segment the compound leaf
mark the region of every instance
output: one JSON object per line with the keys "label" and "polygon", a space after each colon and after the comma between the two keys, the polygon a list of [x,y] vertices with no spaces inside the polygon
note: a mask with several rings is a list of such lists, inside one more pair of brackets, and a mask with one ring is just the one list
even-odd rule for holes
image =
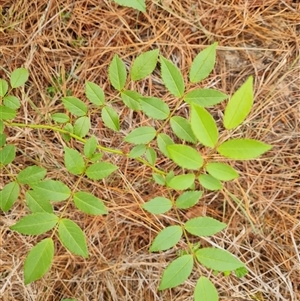
{"label": "compound leaf", "polygon": [[147,211],[153,214],[162,214],[167,212],[168,211],[172,208],[172,201],[164,197],[156,197],[154,198],[142,205],[142,209],[143,208]]}
{"label": "compound leaf", "polygon": [[74,125],[74,134],[82,138],[83,137],[87,135],[91,127],[91,124],[90,119],[88,116],[84,116],[77,119]]}
{"label": "compound leaf", "polygon": [[184,228],[185,226],[186,231],[194,235],[201,236],[210,236],[215,234],[219,232],[224,229],[227,225],[213,218],[207,217],[198,217],[190,219],[186,222]]}
{"label": "compound leaf", "polygon": [[201,197],[203,193],[203,191],[187,191],[183,193],[177,198],[175,203],[177,208],[182,209],[186,209],[190,208],[196,204],[199,200]]}
{"label": "compound leaf", "polygon": [[114,55],[113,59],[110,64],[109,67],[109,78],[112,85],[116,90],[120,91],[124,88],[126,81],[126,75],[127,77],[126,68],[124,62],[116,55]]}
{"label": "compound leaf", "polygon": [[21,86],[28,80],[29,74],[28,70],[25,68],[19,68],[15,70],[11,73],[10,79],[10,83],[12,88],[16,88]]}
{"label": "compound leaf", "polygon": [[195,179],[195,175],[193,174],[182,174],[184,175],[180,175],[172,177],[168,182],[167,180],[167,186],[176,190],[183,190],[187,189],[193,185]]}
{"label": "compound leaf", "polygon": [[120,129],[119,117],[115,110],[113,108],[106,106],[102,108],[102,115],[101,113],[102,119],[103,121],[106,126],[114,131],[117,131],[117,133]]}
{"label": "compound leaf", "polygon": [[148,116],[154,119],[161,120],[168,118],[170,111],[168,105],[162,100],[158,98],[154,97],[141,97],[140,99],[140,103],[142,111]]}
{"label": "compound leaf", "polygon": [[131,7],[138,10],[142,12],[144,12],[146,11],[146,7],[145,0],[113,0],[118,4],[124,6]]}
{"label": "compound leaf", "polygon": [[80,153],[76,150],[65,146],[64,149],[64,163],[67,170],[71,173],[75,175],[82,174],[85,168],[85,163]]}
{"label": "compound leaf", "polygon": [[210,175],[206,174],[201,174],[198,178],[199,181],[202,186],[207,189],[213,191],[222,189],[222,183],[217,179]]}
{"label": "compound leaf", "polygon": [[189,121],[186,119],[182,117],[178,116],[173,116],[170,120],[170,124],[173,131],[176,135],[179,138],[188,142],[195,143],[197,142],[196,138],[193,132]]}
{"label": "compound leaf", "polygon": [[238,178],[239,175],[238,175],[237,171],[227,164],[223,163],[217,163],[211,162],[213,163],[209,163],[206,165],[206,169],[209,174],[215,178],[222,181],[229,181]]}
{"label": "compound leaf", "polygon": [[159,290],[163,290],[168,288],[172,288],[177,286],[183,283],[190,275],[192,271],[193,267],[193,256],[191,255],[184,255],[180,257],[171,262],[164,271],[162,278],[160,283]]}
{"label": "compound leaf", "polygon": [[195,89],[195,90],[188,92],[184,97],[185,102],[191,105],[195,104],[196,105],[203,107],[207,107],[215,105],[219,103],[228,98],[229,97],[225,94],[219,91],[212,89]]}
{"label": "compound leaf", "polygon": [[11,182],[7,184],[6,184],[0,192],[0,206],[1,210],[5,212],[11,209],[12,206],[18,197],[20,192],[20,188],[17,182]]}
{"label": "compound leaf", "polygon": [[146,144],[150,142],[154,138],[156,134],[156,130],[153,127],[149,126],[145,126],[132,130],[124,139],[124,141],[127,142],[134,144]]}
{"label": "compound leaf", "polygon": [[87,111],[88,110],[86,105],[79,99],[75,97],[71,96],[67,96],[62,98],[62,101],[65,108],[67,110],[71,113],[76,116],[82,116],[86,115]]}
{"label": "compound leaf", "polygon": [[86,81],[85,86],[85,94],[89,101],[95,105],[98,106],[103,105],[105,101],[105,96],[102,88],[96,84],[92,82],[88,81]]}
{"label": "compound leaf", "polygon": [[99,162],[93,164],[87,168],[86,173],[87,177],[93,180],[99,180],[103,179],[107,177],[116,170],[118,169],[118,167],[108,162]]}
{"label": "compound leaf", "polygon": [[20,171],[17,177],[18,182],[22,184],[33,184],[40,181],[41,180],[46,176],[47,170],[41,167],[34,165],[33,166],[29,166],[24,169],[25,170]]}
{"label": "compound leaf", "polygon": [[218,293],[213,283],[207,278],[203,276],[201,276],[197,282],[194,292],[194,301],[219,301]]}

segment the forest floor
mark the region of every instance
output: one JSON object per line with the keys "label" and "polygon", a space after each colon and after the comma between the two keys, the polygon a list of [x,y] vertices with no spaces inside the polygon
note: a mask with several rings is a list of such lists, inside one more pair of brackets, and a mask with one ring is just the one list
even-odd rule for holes
{"label": "forest floor", "polygon": [[[22,1],[0,0],[0,78],[7,78],[12,71],[20,66],[28,68],[30,75],[22,94],[21,122],[37,124],[51,122],[50,114],[63,110],[61,98],[69,93],[84,100],[84,84],[86,80],[94,82],[104,88],[107,99],[114,99],[116,93],[108,81],[108,67],[114,55],[118,54],[128,68],[136,56],[145,51],[158,48],[161,54],[178,65],[186,79],[190,64],[198,52],[214,42],[218,42],[216,65],[211,75],[198,86],[213,87],[231,96],[250,74],[254,79],[255,102],[250,115],[234,136],[258,139],[273,145],[272,150],[256,160],[237,162],[234,166],[240,171],[240,178],[224,186],[242,202],[236,203],[224,190],[206,193],[196,206],[182,213],[187,218],[205,215],[213,217],[228,224],[227,229],[205,243],[213,243],[232,252],[246,264],[249,271],[245,277],[215,275],[203,268],[202,273],[209,276],[218,289],[221,301],[300,301],[300,60],[300,3],[292,0],[203,0],[183,0],[147,1],[147,12],[143,13],[117,5],[108,0],[34,0]],[[177,254],[177,247],[163,253],[149,253],[149,247],[157,232],[174,220],[177,216],[154,217],[140,209],[142,203],[158,195],[164,195],[164,189],[151,181],[151,169],[125,157],[118,157],[113,160],[119,167],[118,178],[97,183],[84,181],[78,185],[82,188],[95,193],[105,200],[110,213],[106,216],[96,217],[83,214],[72,208],[65,214],[80,225],[88,237],[89,259],[71,255],[57,242],[54,261],[51,269],[42,279],[25,286],[23,278],[23,263],[31,247],[39,241],[40,237],[24,236],[7,228],[23,216],[27,209],[21,196],[9,212],[0,213],[0,301],[59,301],[65,298],[75,298],[79,301],[98,300],[108,301],[193,300],[193,292],[199,273],[195,272],[184,284],[176,288],[159,292],[158,288],[163,270]],[[61,180],[71,188],[75,180],[64,168],[62,152],[63,140],[51,131],[21,129],[12,130],[9,141],[17,146],[18,156],[10,166],[10,175],[37,162],[48,169],[48,177]],[[144,81],[132,84],[132,88],[144,94],[159,97],[171,106],[175,101],[160,82],[158,70]],[[120,136],[103,126],[99,117],[93,119],[91,132],[97,137],[100,145],[120,148]],[[119,105],[121,122],[129,124],[133,128],[145,123],[147,119],[138,113],[131,115]],[[210,110],[217,116],[222,116],[226,101]],[[5,183],[7,175],[3,169],[0,175],[0,188]],[[168,166],[158,155],[158,162],[167,170]],[[181,108],[177,114],[185,114],[186,108]],[[82,145],[74,142],[73,146],[81,149]],[[164,133],[173,135],[167,126]]]}

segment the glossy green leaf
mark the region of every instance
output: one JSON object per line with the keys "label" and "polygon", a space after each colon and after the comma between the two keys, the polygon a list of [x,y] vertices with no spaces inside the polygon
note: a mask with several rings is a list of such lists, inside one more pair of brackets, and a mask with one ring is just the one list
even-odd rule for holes
{"label": "glossy green leaf", "polygon": [[272,146],[264,143],[257,140],[251,139],[231,139],[221,144],[217,149],[218,152],[225,157],[230,159],[239,160],[248,160],[257,158],[272,148]]}
{"label": "glossy green leaf", "polygon": [[216,271],[226,272],[227,271],[232,271],[241,267],[242,267],[246,266],[242,262],[229,252],[228,251],[209,247],[210,248],[205,248],[199,249],[196,253],[196,257],[198,261],[206,267],[212,269]]}
{"label": "glossy green leaf", "polygon": [[152,148],[147,148],[145,155],[147,160],[150,164],[154,166],[156,161],[157,155],[154,149]]}
{"label": "glossy green leaf", "polygon": [[51,114],[51,117],[55,122],[63,124],[64,123],[70,122],[69,121],[69,116],[67,114],[63,113],[53,113],[55,114]]}
{"label": "glossy green leaf", "polygon": [[141,97],[143,97],[142,95],[135,91],[127,90],[121,92],[121,98],[125,105],[129,108],[135,111],[139,111],[141,109],[140,104],[139,102]]}
{"label": "glossy green leaf", "polygon": [[85,94],[89,101],[97,106],[103,105],[105,101],[105,96],[102,88],[96,84],[92,82],[88,81],[86,81],[85,86]]}
{"label": "glossy green leaf", "polygon": [[126,68],[124,62],[116,55],[114,55],[113,59],[109,66],[109,79],[112,85],[116,90],[120,91],[124,88],[126,81],[127,74],[126,72]]}
{"label": "glossy green leaf", "polygon": [[83,137],[85,137],[88,133],[91,127],[91,124],[90,119],[88,116],[85,116],[78,118],[74,124],[74,134],[82,138]]}
{"label": "glossy green leaf", "polygon": [[47,170],[39,166],[33,165],[34,166],[29,166],[24,169],[25,170],[20,171],[17,177],[18,182],[22,184],[33,184],[40,181],[41,180],[46,176]]}
{"label": "glossy green leaf", "polygon": [[188,142],[195,143],[197,142],[196,138],[193,132],[189,121],[186,119],[182,117],[178,116],[173,116],[170,120],[170,124],[173,131],[176,135],[179,138],[183,140]]}
{"label": "glossy green leaf", "polygon": [[212,282],[207,278],[203,276],[201,276],[197,282],[194,292],[194,301],[219,301],[219,298],[217,290]]}
{"label": "glossy green leaf", "polygon": [[31,249],[27,256],[25,260],[24,267],[24,276],[25,280],[24,281],[26,285],[30,283],[41,278],[50,268],[53,260],[54,254],[54,244],[52,238],[46,238],[40,242]]}
{"label": "glossy green leaf", "polygon": [[16,111],[3,105],[0,105],[0,120],[8,120],[12,119],[16,117]]}
{"label": "glossy green leaf", "polygon": [[224,115],[224,125],[226,129],[231,129],[235,128],[241,124],[245,120],[249,113],[252,107],[253,103],[253,78],[251,75],[246,81],[234,94],[229,101],[226,107]]}
{"label": "glossy green leaf", "polygon": [[197,217],[189,220],[185,223],[185,230],[191,234],[199,236],[210,236],[215,234],[226,228],[227,225],[213,218],[207,217]]}
{"label": "glossy green leaf", "polygon": [[88,257],[88,253],[85,235],[81,229],[77,224],[72,221],[68,219],[61,219],[59,222],[58,230],[59,238],[61,242],[64,246],[66,248],[74,254],[82,256],[86,259]]}
{"label": "glossy green leaf", "polygon": [[19,69],[15,69],[11,74],[10,79],[10,83],[12,88],[16,88],[22,86],[28,80],[29,74],[28,70],[24,68],[17,68]]}
{"label": "glossy green leaf", "polygon": [[159,290],[162,290],[175,287],[183,283],[190,275],[192,271],[193,267],[193,256],[191,255],[184,255],[180,257],[171,262],[164,271],[159,287]]}
{"label": "glossy green leaf", "polygon": [[86,115],[88,109],[87,108],[86,104],[79,99],[75,97],[71,96],[67,96],[62,98],[62,101],[65,108],[67,110],[71,113],[76,116],[82,116]]}
{"label": "glossy green leaf", "polygon": [[170,93],[174,95],[176,97],[182,97],[184,93],[185,87],[184,80],[182,75],[180,71],[173,63],[162,56],[160,56],[161,72],[161,76],[164,84]]}
{"label": "glossy green leaf", "polygon": [[95,136],[93,135],[87,140],[84,146],[84,155],[88,158],[90,159],[93,155],[97,149],[97,140]]}
{"label": "glossy green leaf", "polygon": [[144,126],[137,128],[130,132],[124,139],[125,142],[128,142],[134,144],[146,144],[150,142],[154,138],[156,134],[156,130],[153,127],[149,126]]}
{"label": "glossy green leaf", "polygon": [[16,149],[15,145],[6,144],[0,151],[0,163],[6,165],[12,162],[15,158],[16,153]]}
{"label": "glossy green leaf", "polygon": [[154,118],[152,119],[162,120],[167,119],[170,113],[170,111],[168,105],[162,100],[158,98],[154,97],[141,97],[140,99],[140,103],[142,111],[149,117]]}
{"label": "glossy green leaf", "polygon": [[222,189],[222,183],[217,179],[210,175],[206,174],[201,174],[198,178],[199,181],[201,185],[205,188],[209,190],[214,191]]}
{"label": "glossy green leaf", "polygon": [[177,144],[172,144],[174,145],[169,145],[167,146],[167,150],[169,154],[171,159],[179,166],[183,168],[191,169],[192,170],[196,170],[200,169],[203,164],[203,159],[199,153],[193,148],[189,146],[185,145]]}
{"label": "glossy green leaf", "polygon": [[65,146],[64,149],[64,164],[67,170],[72,174],[77,175],[82,174],[85,168],[85,163],[83,159],[81,154],[76,150]]}
{"label": "glossy green leaf", "polygon": [[175,176],[168,181],[167,182],[167,186],[176,190],[184,190],[190,188],[193,184],[195,179],[195,175],[193,174],[185,174],[181,175]]}
{"label": "glossy green leaf", "polygon": [[159,185],[165,185],[165,179],[161,174],[153,173],[152,172],[152,176],[155,182]]}
{"label": "glossy green leaf", "polygon": [[202,80],[206,78],[210,74],[214,67],[216,58],[216,48],[218,44],[217,42],[202,50],[198,55],[197,55],[193,61],[192,65],[191,65],[189,77],[191,82],[193,83],[197,83]]}
{"label": "glossy green leaf", "polygon": [[134,146],[131,150],[129,154],[129,157],[132,158],[136,158],[140,157],[145,153],[146,149],[146,145],[142,144],[141,144]]}
{"label": "glossy green leaf", "polygon": [[115,110],[113,108],[106,106],[102,108],[102,114],[101,112],[102,119],[105,125],[109,128],[113,130],[118,132],[120,129],[119,117]]}
{"label": "glossy green leaf", "polygon": [[174,144],[174,143],[170,136],[167,135],[163,133],[159,133],[157,137],[157,144],[160,151],[168,158],[170,158],[170,156],[167,149],[167,146],[170,145]]}
{"label": "glossy green leaf", "polygon": [[38,193],[44,195],[48,200],[55,201],[61,201],[65,200],[70,196],[71,192],[69,188],[65,184],[60,181],[56,180],[45,180],[35,184],[31,184],[31,188]]}
{"label": "glossy green leaf", "polygon": [[4,79],[0,79],[0,97],[4,97],[6,94],[8,90],[8,84]]}
{"label": "glossy green leaf", "polygon": [[108,162],[98,162],[100,163],[95,163],[88,167],[86,171],[86,173],[87,177],[93,180],[99,180],[103,179],[107,177],[116,170],[118,169],[118,167]]}
{"label": "glossy green leaf", "polygon": [[20,100],[16,97],[12,95],[8,95],[3,98],[3,103],[5,106],[14,110],[19,109],[21,105]]}
{"label": "glossy green leaf", "polygon": [[40,194],[35,191],[31,190],[27,190],[25,194],[26,203],[28,207],[32,213],[42,212],[53,213],[53,209],[51,204],[47,198],[43,195]]}
{"label": "glossy green leaf", "polygon": [[83,212],[88,214],[95,215],[100,215],[107,214],[108,212],[102,200],[89,193],[81,191],[74,193],[74,202],[77,208]]}
{"label": "glossy green leaf", "polygon": [[150,248],[150,252],[154,252],[166,250],[171,248],[176,245],[179,241],[181,237],[183,232],[181,227],[176,225],[177,226],[171,226],[167,227],[158,233],[158,234],[155,238]]}
{"label": "glossy green leaf", "polygon": [[168,211],[172,208],[172,201],[164,197],[156,197],[154,198],[142,205],[142,209],[143,208],[147,211],[153,214],[162,214],[167,212]]}
{"label": "glossy green leaf", "polygon": [[55,214],[44,212],[37,212],[39,213],[35,213],[25,216],[14,225],[9,228],[22,234],[33,235],[39,235],[44,233],[52,229],[57,223],[59,219]]}
{"label": "glossy green leaf", "polygon": [[5,134],[4,133],[0,133],[0,147],[3,147],[4,146],[6,142],[6,138],[7,138]]}
{"label": "glossy green leaf", "polygon": [[10,210],[14,203],[17,199],[19,195],[20,191],[20,187],[19,187],[18,183],[14,182],[9,182],[11,183],[6,184],[0,192],[0,207],[2,211],[6,212],[6,211]]}
{"label": "glossy green leaf", "polygon": [[116,2],[118,4],[136,9],[142,12],[144,12],[146,11],[146,7],[145,0],[114,0],[114,2]]}
{"label": "glossy green leaf", "polygon": [[209,163],[206,165],[206,169],[209,174],[215,178],[222,181],[229,181],[238,178],[239,175],[238,175],[237,171],[230,166],[230,165],[223,163],[215,163],[211,162],[213,163]]}
{"label": "glossy green leaf", "polygon": [[210,113],[209,113],[203,108],[199,106],[193,105],[191,108],[191,126],[193,131],[199,142],[206,146],[213,148],[216,144],[218,140],[218,131],[216,123]]}
{"label": "glossy green leaf", "polygon": [[159,51],[160,50],[156,49],[155,50],[151,50],[143,53],[138,56],[133,63],[132,67],[130,72],[131,80],[139,80],[144,78],[152,73],[156,66],[158,58]]}
{"label": "glossy green leaf", "polygon": [[184,97],[185,102],[191,105],[195,104],[202,107],[206,107],[213,106],[219,103],[228,98],[229,97],[225,94],[219,91],[212,89],[195,89],[195,90],[188,92]]}
{"label": "glossy green leaf", "polygon": [[183,193],[177,198],[175,203],[177,208],[182,209],[187,209],[192,207],[196,204],[197,204],[203,193],[202,191],[187,191]]}

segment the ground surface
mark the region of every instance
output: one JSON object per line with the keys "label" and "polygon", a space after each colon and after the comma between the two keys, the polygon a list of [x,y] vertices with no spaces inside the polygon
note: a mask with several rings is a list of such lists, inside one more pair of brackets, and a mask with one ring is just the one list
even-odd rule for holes
{"label": "ground surface", "polygon": [[[22,110],[18,120],[29,123],[45,123],[50,121],[50,114],[62,109],[61,97],[70,91],[79,98],[84,96],[84,82],[89,79],[103,87],[108,98],[115,94],[107,79],[107,68],[114,54],[118,54],[129,67],[134,57],[143,51],[158,48],[163,55],[178,64],[187,79],[188,68],[195,55],[206,46],[216,41],[218,45],[216,68],[209,78],[202,83],[202,87],[213,87],[231,95],[250,74],[255,77],[255,105],[245,125],[233,135],[237,137],[257,138],[273,145],[273,149],[258,160],[235,163],[241,175],[239,179],[227,185],[227,189],[243,201],[239,206],[223,190],[219,193],[207,193],[198,206],[183,213],[188,218],[201,215],[208,215],[228,223],[228,228],[210,241],[231,251],[247,264],[250,273],[242,279],[209,275],[220,292],[220,300],[300,301],[300,124],[300,63],[300,6],[298,1],[289,0],[147,1],[147,13],[143,14],[130,9],[116,6],[109,1],[82,0],[47,0],[12,1],[1,0],[0,8],[0,77],[4,78],[17,67],[24,66],[29,69],[30,78],[22,94]],[[192,293],[197,279],[198,271],[178,288],[161,292],[157,291],[162,270],[176,255],[176,248],[161,254],[149,254],[148,248],[157,231],[170,224],[175,216],[153,217],[140,209],[140,204],[159,194],[164,195],[164,190],[151,182],[151,170],[125,158],[111,158],[121,169],[115,178],[96,184],[85,181],[79,185],[104,199],[110,211],[108,217],[91,217],[70,209],[68,215],[84,229],[88,237],[90,257],[86,260],[71,255],[57,243],[55,259],[51,271],[39,281],[24,287],[22,265],[29,250],[40,238],[22,236],[7,229],[18,219],[23,216],[26,209],[21,197],[9,213],[0,214],[0,300],[7,301],[17,300],[54,301],[69,297],[85,300],[193,300]],[[18,147],[18,157],[10,167],[10,173],[16,173],[25,166],[39,163],[48,169],[50,177],[62,180],[72,188],[74,180],[63,167],[61,138],[51,132],[19,129],[13,129],[9,141]],[[136,84],[135,89],[148,95],[162,97],[171,107],[175,101],[162,86],[157,72],[143,83]],[[122,147],[121,137],[104,128],[99,118],[94,117],[92,131],[103,146]],[[120,115],[126,131],[148,121],[141,115],[130,116],[129,112],[120,107]],[[222,116],[225,104],[215,107],[215,116]],[[6,173],[1,171],[0,186],[7,181]],[[158,160],[163,168],[168,168],[164,161]],[[82,145],[74,143],[79,150]],[[210,272],[202,269],[206,276]],[[179,113],[185,114],[184,108]]]}

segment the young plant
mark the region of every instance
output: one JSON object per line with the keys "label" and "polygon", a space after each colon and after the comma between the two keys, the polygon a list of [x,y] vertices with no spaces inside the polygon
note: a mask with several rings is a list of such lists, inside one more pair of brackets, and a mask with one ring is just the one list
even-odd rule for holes
{"label": "young plant", "polygon": [[[25,195],[27,205],[31,213],[18,221],[11,229],[25,235],[39,235],[50,231],[49,237],[45,238],[32,248],[24,263],[24,275],[26,284],[41,278],[50,268],[55,251],[53,238],[55,233],[64,247],[76,255],[88,258],[88,251],[85,234],[75,222],[65,217],[64,212],[55,212],[52,205],[56,202],[65,202],[65,208],[73,202],[77,209],[87,214],[98,215],[108,214],[108,210],[100,199],[89,192],[70,188],[62,181],[46,178],[47,172],[45,168],[35,165],[26,167],[15,177],[7,171],[7,167],[15,158],[16,146],[6,143],[5,127],[25,127],[51,130],[62,135],[65,140],[64,151],[64,164],[69,173],[77,177],[78,181],[83,177],[98,181],[106,178],[118,170],[118,166],[103,160],[102,155],[106,152],[116,156],[126,156],[152,169],[153,180],[164,188],[169,197],[158,195],[140,206],[151,214],[167,214],[172,210],[178,217],[178,222],[166,227],[157,234],[150,247],[150,252],[160,252],[174,247],[183,239],[186,243],[186,247],[178,253],[178,257],[169,264],[163,273],[158,290],[162,290],[175,287],[183,283],[200,264],[213,271],[228,274],[233,270],[238,277],[245,275],[247,271],[244,263],[225,249],[214,247],[201,247],[200,242],[194,245],[190,241],[191,235],[201,238],[214,235],[225,228],[226,224],[208,216],[199,216],[186,221],[180,220],[179,211],[190,208],[197,204],[206,191],[215,191],[223,189],[223,183],[238,178],[238,172],[229,164],[235,160],[247,160],[254,159],[271,149],[271,146],[257,140],[245,138],[230,138],[226,140],[220,137],[217,124],[208,108],[227,99],[228,95],[213,89],[197,88],[197,84],[208,76],[215,66],[217,42],[198,53],[190,67],[189,76],[190,86],[194,84],[195,88],[186,90],[186,84],[180,71],[172,62],[161,55],[157,49],[143,53],[136,58],[132,65],[128,76],[125,65],[116,54],[109,66],[109,79],[123,105],[156,121],[157,126],[147,125],[132,129],[123,139],[130,147],[128,153],[99,145],[95,136],[89,136],[91,125],[89,111],[101,115],[104,125],[115,132],[120,132],[120,119],[117,112],[106,98],[103,89],[94,83],[87,81],[85,85],[85,93],[87,101],[71,96],[62,97],[62,103],[66,112],[52,114],[53,124],[27,124],[12,122],[21,103],[8,90],[8,83],[4,80],[0,80],[0,139],[1,143],[0,158],[1,167],[11,180],[0,192],[0,208],[4,211],[10,210],[22,191]],[[224,114],[223,124],[227,132],[241,125],[247,117],[253,104],[253,80],[250,76],[228,101]],[[128,90],[126,82],[143,80],[154,71],[159,60],[162,80],[168,92],[177,99],[175,108],[171,111],[168,105],[160,98],[142,95],[135,91]],[[194,301],[218,301],[218,293],[214,285],[206,275],[200,275],[194,293]],[[21,68],[11,73],[10,84],[12,89],[24,84],[28,77],[27,69]],[[157,155],[173,161],[173,168],[169,170],[161,170],[156,165]],[[190,114],[189,118],[175,115],[178,107],[184,104],[189,110]],[[72,138],[84,144],[83,154],[73,148],[68,143]],[[168,124],[180,143],[175,143],[163,130]],[[181,194],[177,197],[173,197],[175,191]],[[229,132],[221,137],[231,137]]]}

